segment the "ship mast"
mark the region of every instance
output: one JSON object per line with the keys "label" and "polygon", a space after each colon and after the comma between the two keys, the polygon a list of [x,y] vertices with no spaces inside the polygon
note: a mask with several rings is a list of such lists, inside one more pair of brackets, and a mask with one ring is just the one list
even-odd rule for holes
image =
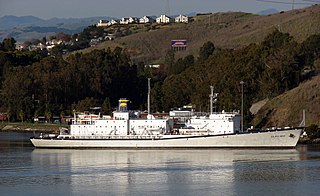
{"label": "ship mast", "polygon": [[213,92],[214,90],[214,86],[210,86],[211,92],[210,96],[209,94],[210,98],[210,115],[214,114],[213,113],[213,102],[214,92]]}
{"label": "ship mast", "polygon": [[148,98],[147,96],[148,102],[148,115],[150,115],[150,78],[148,78]]}
{"label": "ship mast", "polygon": [[219,93],[214,93],[214,86],[210,86],[211,92],[210,96],[209,94],[210,100],[210,115],[212,115],[214,113],[213,108],[215,108],[217,107],[213,105],[216,104],[217,100],[217,97]]}
{"label": "ship mast", "polygon": [[148,99],[147,97],[148,101],[148,110],[147,108],[148,112],[147,119],[153,119],[153,116],[151,115],[150,108],[150,93],[151,95],[150,90],[150,82],[151,78],[148,78]]}

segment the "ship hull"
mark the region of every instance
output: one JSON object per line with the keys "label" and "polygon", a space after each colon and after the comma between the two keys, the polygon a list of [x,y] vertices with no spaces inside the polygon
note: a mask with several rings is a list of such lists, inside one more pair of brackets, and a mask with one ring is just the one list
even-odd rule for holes
{"label": "ship hull", "polygon": [[34,146],[40,148],[292,148],[296,146],[302,131],[302,129],[295,129],[276,131],[265,131],[261,132],[240,134],[220,135],[191,136],[179,135],[164,136],[160,138],[147,139],[143,137],[134,139],[127,138],[117,139],[48,139],[32,138],[31,141]]}

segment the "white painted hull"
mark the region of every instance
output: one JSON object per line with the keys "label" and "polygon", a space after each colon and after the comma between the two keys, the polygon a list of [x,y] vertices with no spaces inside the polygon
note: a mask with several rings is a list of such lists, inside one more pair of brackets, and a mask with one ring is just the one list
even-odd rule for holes
{"label": "white painted hull", "polygon": [[302,129],[289,129],[287,130],[275,131],[240,134],[225,135],[213,136],[214,135],[206,136],[195,136],[175,135],[165,136],[161,139],[148,140],[138,139],[63,139],[31,139],[31,141],[35,147],[46,148],[227,148],[231,147],[236,148],[292,148],[296,146],[302,131]]}

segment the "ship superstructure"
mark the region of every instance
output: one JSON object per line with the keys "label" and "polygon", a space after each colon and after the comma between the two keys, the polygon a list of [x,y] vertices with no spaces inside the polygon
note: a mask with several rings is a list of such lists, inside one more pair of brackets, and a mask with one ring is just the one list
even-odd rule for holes
{"label": "ship superstructure", "polygon": [[[113,116],[108,116],[97,114],[93,114],[87,113],[75,115],[70,128],[69,133],[62,133],[56,136],[52,135],[45,137],[32,138],[31,141],[35,147],[50,148],[212,148],[216,147],[233,148],[266,148],[274,147],[281,148],[291,148],[296,146],[303,128],[276,128],[269,130],[257,130],[253,132],[242,132],[240,126],[240,121],[241,117],[238,111],[232,112],[213,112],[213,105],[216,100],[218,94],[214,93],[211,87],[210,104],[211,109],[209,114],[196,115],[194,112],[184,113],[183,118],[185,122],[183,127],[174,128],[174,124],[175,116],[156,118],[150,112],[150,81],[149,79],[148,104],[148,113],[146,118],[141,118],[138,112],[128,110],[128,106],[129,100],[123,98],[119,100],[119,104],[117,110],[113,112]],[[180,112],[171,112],[171,114],[183,114]]]}
{"label": "ship superstructure", "polygon": [[112,116],[103,116],[92,114],[87,114],[75,115],[75,116],[70,127],[70,135],[77,136],[88,136],[123,135],[152,135],[169,133],[173,128],[173,121],[168,118],[156,118],[152,116],[150,119],[150,115],[146,118],[139,118],[139,114],[132,112],[128,110],[128,104],[129,100],[123,98],[119,100],[118,110],[114,111]]}

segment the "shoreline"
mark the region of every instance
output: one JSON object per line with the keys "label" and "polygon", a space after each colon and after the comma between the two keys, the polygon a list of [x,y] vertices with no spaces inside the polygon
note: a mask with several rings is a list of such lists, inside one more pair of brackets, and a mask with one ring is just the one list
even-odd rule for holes
{"label": "shoreline", "polygon": [[305,138],[300,138],[298,142],[298,144],[320,144],[320,138],[313,139]]}
{"label": "shoreline", "polygon": [[59,128],[63,127],[67,127],[67,125],[55,124],[41,124],[23,123],[2,123],[4,124],[0,124],[0,132],[8,132],[12,131],[21,132],[35,132],[52,133],[59,133]]}

